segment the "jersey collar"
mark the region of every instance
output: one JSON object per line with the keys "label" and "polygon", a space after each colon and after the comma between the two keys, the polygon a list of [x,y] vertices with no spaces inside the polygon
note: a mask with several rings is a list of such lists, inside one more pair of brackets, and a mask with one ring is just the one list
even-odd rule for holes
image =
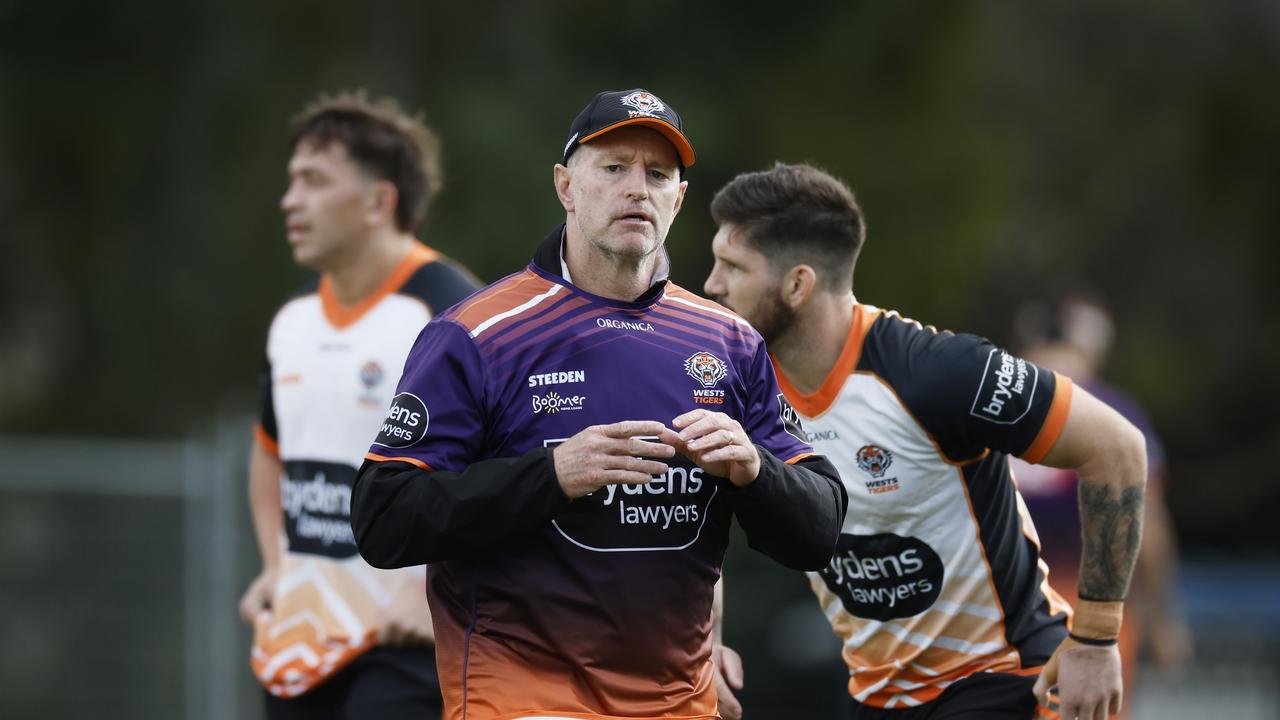
{"label": "jersey collar", "polygon": [[[545,276],[550,276],[558,282],[580,293],[593,297],[599,297],[578,288],[569,276],[568,267],[563,258],[563,246],[565,235],[565,223],[559,223],[538,246],[532,258],[531,268]],[[604,298],[598,298],[605,303],[637,306],[646,306],[651,305],[661,299],[670,274],[670,260],[665,248],[659,248],[660,253],[651,286],[631,303]]]}

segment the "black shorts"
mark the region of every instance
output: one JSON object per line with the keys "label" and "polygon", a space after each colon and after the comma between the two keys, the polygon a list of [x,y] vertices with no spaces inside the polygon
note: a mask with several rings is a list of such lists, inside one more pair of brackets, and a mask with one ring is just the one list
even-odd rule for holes
{"label": "black shorts", "polygon": [[442,712],[442,701],[436,669],[434,647],[404,648],[376,647],[363,654],[330,678],[307,693],[293,698],[283,699],[264,691],[266,716],[270,720],[362,720],[366,719],[407,720],[439,720]]}
{"label": "black shorts", "polygon": [[1056,715],[1041,715],[1037,708],[1037,702],[1032,691],[1038,676],[1023,676],[1001,673],[981,672],[960,680],[949,686],[932,702],[914,707],[884,709],[850,702],[849,720],[1029,720]]}

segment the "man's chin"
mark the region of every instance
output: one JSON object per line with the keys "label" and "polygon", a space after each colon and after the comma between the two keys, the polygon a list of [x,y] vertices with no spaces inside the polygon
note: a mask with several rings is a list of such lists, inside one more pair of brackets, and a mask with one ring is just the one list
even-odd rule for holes
{"label": "man's chin", "polygon": [[614,256],[636,259],[642,259],[654,253],[662,243],[655,239],[653,235],[642,233],[629,232],[605,240],[605,250]]}

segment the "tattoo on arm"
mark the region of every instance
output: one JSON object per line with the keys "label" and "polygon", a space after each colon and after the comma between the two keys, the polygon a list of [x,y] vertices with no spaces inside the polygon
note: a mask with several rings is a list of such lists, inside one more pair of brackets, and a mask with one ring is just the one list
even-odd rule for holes
{"label": "tattoo on arm", "polygon": [[1081,483],[1079,489],[1079,500],[1083,545],[1080,573],[1079,592],[1081,596],[1101,600],[1116,600],[1124,598],[1127,592],[1141,539],[1145,489],[1142,485],[1117,489],[1112,486]]}

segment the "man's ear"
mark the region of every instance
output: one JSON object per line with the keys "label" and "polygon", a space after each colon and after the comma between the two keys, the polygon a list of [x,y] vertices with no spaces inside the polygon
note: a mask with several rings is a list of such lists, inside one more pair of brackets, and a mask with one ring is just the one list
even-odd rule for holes
{"label": "man's ear", "polygon": [[373,184],[368,200],[367,207],[368,219],[373,224],[380,224],[384,223],[395,224],[395,213],[398,200],[398,191],[395,185],[388,181],[379,181]]}
{"label": "man's ear", "polygon": [[560,164],[556,164],[553,169],[553,178],[556,194],[561,204],[566,212],[574,212],[574,203],[571,195],[569,191],[572,177],[572,171],[567,166]]}
{"label": "man's ear", "polygon": [[678,187],[678,193],[674,207],[673,218],[678,214],[682,206],[683,201],[688,185],[688,181],[681,181]]}
{"label": "man's ear", "polygon": [[806,264],[799,264],[787,271],[780,284],[780,290],[783,302],[790,308],[795,309],[804,305],[817,289],[817,280],[816,271],[810,266]]}

